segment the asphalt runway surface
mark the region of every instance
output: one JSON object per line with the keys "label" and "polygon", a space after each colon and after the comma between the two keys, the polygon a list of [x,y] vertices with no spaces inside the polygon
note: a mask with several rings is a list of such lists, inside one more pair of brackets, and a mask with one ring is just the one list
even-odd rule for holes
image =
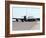
{"label": "asphalt runway surface", "polygon": [[40,21],[35,21],[33,22],[12,22],[12,30],[15,31],[27,30],[40,30]]}

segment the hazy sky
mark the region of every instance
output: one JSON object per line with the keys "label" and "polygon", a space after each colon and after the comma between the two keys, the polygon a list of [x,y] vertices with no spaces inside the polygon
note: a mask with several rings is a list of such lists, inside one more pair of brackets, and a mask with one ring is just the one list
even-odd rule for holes
{"label": "hazy sky", "polygon": [[21,7],[13,7],[12,12],[13,12],[12,15],[13,13],[13,18],[20,18],[26,15],[27,16],[32,16],[36,18],[40,18],[40,9],[39,8],[35,8],[27,7],[29,8],[25,7],[27,8]]}

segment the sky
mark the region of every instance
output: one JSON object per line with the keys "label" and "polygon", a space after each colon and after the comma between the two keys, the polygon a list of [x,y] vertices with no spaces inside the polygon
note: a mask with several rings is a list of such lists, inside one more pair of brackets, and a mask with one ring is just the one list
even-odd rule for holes
{"label": "sky", "polygon": [[26,7],[13,7],[12,12],[12,17],[15,18],[24,18],[22,17],[26,15],[28,17],[29,16],[33,16],[35,18],[40,18],[40,8],[36,8]]}

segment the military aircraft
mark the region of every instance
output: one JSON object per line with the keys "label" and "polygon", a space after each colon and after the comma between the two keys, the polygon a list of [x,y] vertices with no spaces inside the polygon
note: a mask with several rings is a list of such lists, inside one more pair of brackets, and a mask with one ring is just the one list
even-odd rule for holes
{"label": "military aircraft", "polygon": [[22,22],[29,22],[36,21],[40,21],[40,18],[33,18],[32,16],[28,16],[28,18],[25,16],[22,17],[24,18],[11,18],[16,20],[12,22],[19,22],[19,20]]}

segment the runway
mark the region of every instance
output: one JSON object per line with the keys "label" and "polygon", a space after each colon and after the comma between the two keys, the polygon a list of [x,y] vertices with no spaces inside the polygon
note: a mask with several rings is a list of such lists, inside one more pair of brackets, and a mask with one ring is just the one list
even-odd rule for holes
{"label": "runway", "polygon": [[26,30],[40,30],[40,21],[35,21],[33,22],[12,22],[12,27],[13,29],[11,30],[15,31]]}

